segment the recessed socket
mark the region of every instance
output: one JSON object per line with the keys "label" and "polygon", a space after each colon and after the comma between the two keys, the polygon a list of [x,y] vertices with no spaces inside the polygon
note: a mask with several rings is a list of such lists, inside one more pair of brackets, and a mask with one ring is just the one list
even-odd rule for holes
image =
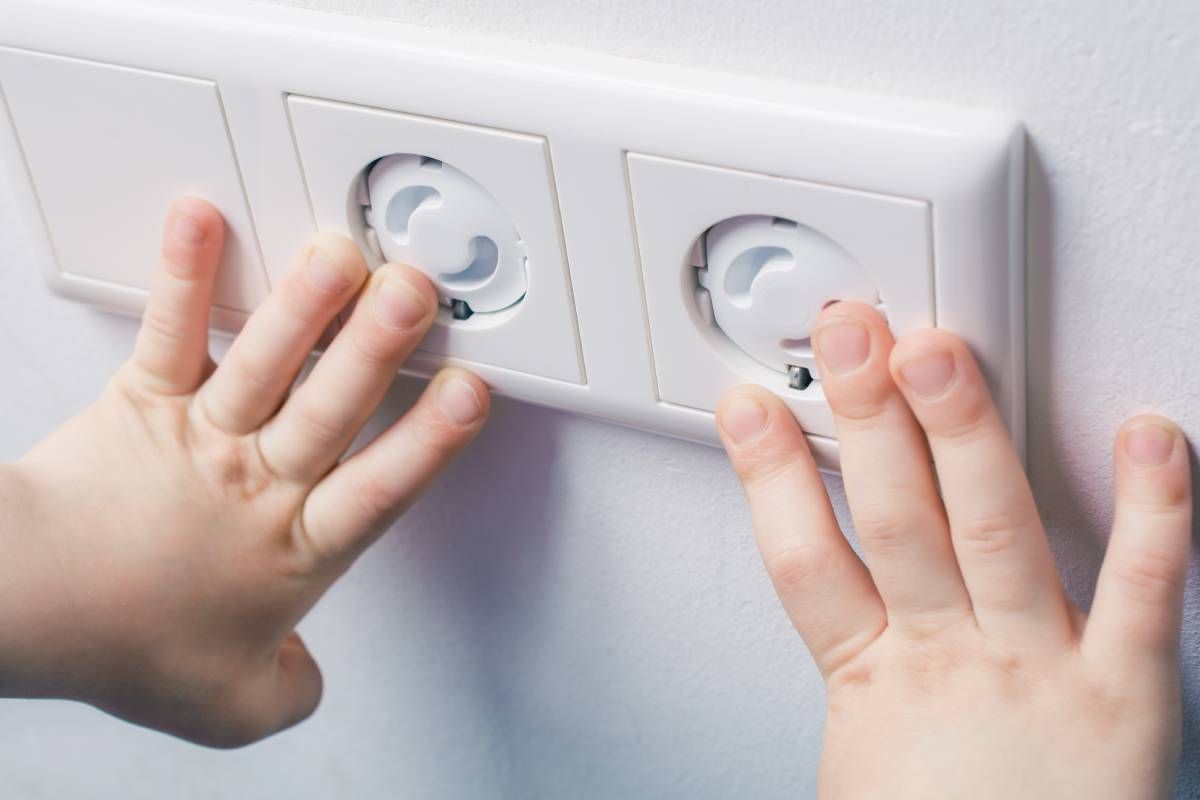
{"label": "recessed socket", "polygon": [[790,219],[765,215],[742,215],[721,221],[710,228],[695,242],[693,264],[686,270],[692,280],[684,279],[685,289],[697,304],[702,327],[716,330],[753,360],[777,372],[781,383],[796,391],[807,391],[820,376],[810,343],[812,328],[822,308],[840,300],[851,300],[881,306],[879,292],[873,279],[845,248],[824,233]]}
{"label": "recessed socket", "polygon": [[498,314],[514,308],[525,298],[528,286],[528,258],[524,241],[510,217],[491,193],[459,168],[435,158],[417,154],[392,154],[372,162],[357,175],[351,190],[348,224],[376,262],[407,263],[424,272],[435,284],[442,303],[454,321],[464,322],[478,315]]}

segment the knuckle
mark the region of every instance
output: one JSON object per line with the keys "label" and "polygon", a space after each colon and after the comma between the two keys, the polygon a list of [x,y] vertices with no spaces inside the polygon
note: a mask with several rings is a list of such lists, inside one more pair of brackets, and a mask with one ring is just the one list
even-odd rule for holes
{"label": "knuckle", "polygon": [[204,459],[210,466],[219,483],[226,485],[234,485],[243,484],[251,470],[250,459],[246,450],[239,441],[230,439],[222,439],[208,444],[203,450]]}
{"label": "knuckle", "polygon": [[885,557],[908,548],[911,543],[911,532],[913,527],[906,514],[899,513],[897,505],[881,504],[860,505],[854,509],[853,515],[855,531],[861,541],[868,545],[877,553]]}
{"label": "knuckle", "polygon": [[[221,368],[231,380],[201,387],[195,409],[198,420],[206,426],[223,432],[245,433],[244,426],[235,421],[249,403],[247,399],[271,395],[274,382],[270,378],[269,370],[260,368],[242,356],[232,356],[221,363]],[[230,391],[236,385],[237,391]]]}
{"label": "knuckle", "polygon": [[969,517],[952,526],[955,538],[974,553],[984,555],[995,555],[1009,551],[1016,547],[1023,535],[1034,525],[1035,521],[1026,511],[1015,509],[988,513],[980,513]]}
{"label": "knuckle", "polygon": [[800,465],[794,454],[780,449],[770,447],[740,453],[736,466],[737,471],[743,482],[748,488],[765,491],[782,482],[786,482],[795,476]]}
{"label": "knuckle", "polygon": [[904,651],[905,676],[911,688],[919,692],[937,691],[943,688],[952,675],[960,671],[964,662],[963,655],[956,646],[935,640],[907,641]]}
{"label": "knuckle", "polygon": [[343,438],[347,429],[345,421],[310,402],[296,402],[295,412],[298,425],[304,432],[303,437],[320,447],[330,447],[339,443]]}
{"label": "knuckle", "polygon": [[232,366],[235,373],[235,381],[242,387],[250,390],[250,394],[266,393],[273,386],[272,371],[269,365],[262,365],[244,356],[231,359],[228,366]]}
{"label": "knuckle", "polygon": [[961,630],[974,628],[975,622],[973,614],[969,607],[951,606],[906,611],[901,620],[897,620],[895,624],[902,630],[910,641],[925,641],[949,635],[956,635]]}
{"label": "knuckle", "polygon": [[804,543],[794,544],[770,555],[764,562],[766,570],[780,596],[790,596],[808,587],[815,578],[829,572],[835,561],[834,549],[815,540]]}
{"label": "knuckle", "polygon": [[368,325],[353,325],[350,333],[349,350],[351,357],[357,365],[371,371],[385,369],[390,372],[393,368],[390,362],[394,360],[397,352],[407,340],[402,331],[390,330],[374,324]]}
{"label": "knuckle", "polygon": [[1150,550],[1143,550],[1130,555],[1117,563],[1115,571],[1117,579],[1124,585],[1126,594],[1136,601],[1147,604],[1159,604],[1182,593],[1185,577],[1179,563],[1168,555]]}
{"label": "knuckle", "polygon": [[991,399],[972,388],[964,391],[951,391],[948,397],[942,399],[940,413],[925,416],[921,423],[926,432],[947,444],[959,446],[970,446],[992,435],[994,431],[988,424]]}
{"label": "knuckle", "polygon": [[144,367],[133,360],[127,362],[113,375],[108,385],[123,400],[140,413],[147,413],[153,410],[159,404],[159,398],[147,384]]}
{"label": "knuckle", "polygon": [[270,470],[266,468],[253,445],[246,439],[221,436],[192,441],[192,449],[202,462],[219,497],[236,496],[238,500],[246,501],[258,498],[268,491],[274,479]]}
{"label": "knuckle", "polygon": [[1191,501],[1191,490],[1187,479],[1166,479],[1155,481],[1151,484],[1136,487],[1136,491],[1123,493],[1118,499],[1120,512],[1132,512],[1152,525],[1159,522],[1172,522],[1189,512]]}
{"label": "knuckle", "polygon": [[341,295],[324,293],[312,286],[300,276],[293,276],[283,284],[282,303],[285,313],[302,323],[312,325],[321,323],[341,306],[343,299]]}
{"label": "knuckle", "polygon": [[419,422],[412,428],[412,436],[419,448],[433,454],[439,458],[445,457],[457,449],[457,445],[462,440],[463,429],[435,414],[425,414]]}
{"label": "knuckle", "polygon": [[206,264],[200,254],[203,244],[185,244],[173,242],[164,248],[160,261],[161,268],[170,276],[185,283],[197,283],[203,280],[207,274]]}
{"label": "knuckle", "polygon": [[880,404],[865,404],[860,402],[836,404],[832,406],[836,419],[840,435],[853,434],[868,434],[880,430],[884,417],[884,407]]}
{"label": "knuckle", "polygon": [[397,495],[396,487],[373,472],[365,471],[351,484],[350,493],[353,501],[368,519],[375,520],[386,518],[394,512],[401,499]]}
{"label": "knuckle", "polygon": [[876,625],[864,627],[851,633],[838,636],[826,643],[817,659],[819,667],[824,675],[829,693],[828,699],[830,711],[838,710],[846,704],[855,702],[854,693],[869,689],[875,679],[879,666],[879,661],[872,652],[871,646],[877,641],[889,624],[886,620],[881,618]]}
{"label": "knuckle", "polygon": [[826,391],[831,406],[840,423],[849,430],[854,431],[877,429],[892,407],[891,400],[895,395],[889,377],[882,380],[876,374],[859,379],[850,379],[846,381],[847,385],[839,387],[835,386],[836,381],[831,381]]}
{"label": "knuckle", "polygon": [[154,336],[168,343],[175,344],[185,340],[188,328],[186,316],[157,303],[149,303],[145,309],[142,319],[142,328]]}

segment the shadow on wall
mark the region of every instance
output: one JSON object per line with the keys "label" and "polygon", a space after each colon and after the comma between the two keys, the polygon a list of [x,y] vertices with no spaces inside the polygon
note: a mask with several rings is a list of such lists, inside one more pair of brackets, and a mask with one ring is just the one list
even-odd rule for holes
{"label": "shadow on wall", "polygon": [[[1064,340],[1056,327],[1054,265],[1055,258],[1053,185],[1033,141],[1027,147],[1027,395],[1029,473],[1060,573],[1071,598],[1085,610],[1091,604],[1111,522],[1111,508],[1099,508],[1083,500],[1090,477],[1072,469],[1073,446],[1069,429],[1070,409],[1060,409],[1055,390],[1063,372],[1055,362],[1056,352],[1045,343]],[[1200,550],[1200,519],[1193,527],[1193,568],[1190,577],[1183,624],[1182,675],[1184,726],[1182,755],[1176,797],[1200,797],[1200,577],[1195,553]],[[1193,494],[1200,498],[1200,467],[1193,458]]]}
{"label": "shadow on wall", "polygon": [[1103,509],[1097,509],[1084,502],[1085,482],[1069,469],[1073,448],[1065,431],[1070,409],[1060,409],[1054,391],[1061,374],[1055,361],[1055,351],[1045,343],[1062,340],[1056,328],[1054,206],[1053,186],[1033,141],[1027,144],[1027,281],[1026,290],[1028,462],[1029,475],[1054,554],[1070,597],[1083,608],[1089,607],[1103,555],[1108,520]]}
{"label": "shadow on wall", "polygon": [[[521,684],[509,671],[507,653],[537,651],[540,626],[535,622],[546,600],[545,579],[556,553],[558,528],[555,509],[560,503],[561,483],[556,466],[559,431],[564,415],[502,398],[493,398],[491,418],[478,439],[422,501],[421,526],[409,529],[410,543],[419,553],[395,552],[402,558],[416,557],[428,574],[427,587],[438,596],[436,601],[456,620],[455,642],[462,648],[457,662],[467,668],[463,687],[474,694],[469,703],[477,710],[481,739],[493,743],[493,780],[512,783],[513,795],[530,779],[512,774],[515,760],[507,750],[525,712],[513,688]],[[388,401],[409,403],[419,390],[405,381]],[[486,487],[486,491],[465,495],[463,487]],[[511,793],[500,786],[497,792],[504,797]]]}
{"label": "shadow on wall", "polygon": [[[1181,649],[1183,704],[1183,731],[1182,756],[1176,796],[1182,798],[1200,797],[1200,554],[1200,520],[1194,514],[1192,536],[1192,560],[1185,600]],[[1193,446],[1191,461],[1193,498],[1200,498],[1200,461]]]}

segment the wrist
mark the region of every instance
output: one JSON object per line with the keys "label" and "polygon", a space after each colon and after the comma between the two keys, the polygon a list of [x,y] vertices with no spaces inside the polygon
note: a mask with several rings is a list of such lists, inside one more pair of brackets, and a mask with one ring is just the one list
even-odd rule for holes
{"label": "wrist", "polygon": [[79,639],[71,633],[73,613],[63,572],[58,566],[56,532],[33,470],[23,463],[0,465],[0,697],[71,697],[63,665],[69,662],[72,641]]}

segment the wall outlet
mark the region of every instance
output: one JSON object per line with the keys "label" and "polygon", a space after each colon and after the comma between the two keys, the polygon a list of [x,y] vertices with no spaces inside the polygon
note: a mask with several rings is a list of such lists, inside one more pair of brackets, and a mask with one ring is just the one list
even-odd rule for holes
{"label": "wall outlet", "polygon": [[835,437],[833,417],[818,382],[797,380],[790,367],[818,376],[807,338],[817,313],[829,301],[844,299],[885,304],[890,325],[899,333],[936,324],[934,264],[929,203],[918,200],[632,153],[627,158],[659,391],[663,401],[685,407],[712,411],[723,392],[749,379],[767,386],[783,398],[809,433]]}
{"label": "wall outlet", "polygon": [[[545,137],[291,94],[285,100],[317,228],[342,233],[358,240],[375,266],[382,264],[385,246],[431,276],[446,301],[435,326],[420,347],[425,353],[503,368],[515,373],[582,384],[585,377],[547,143]],[[400,236],[388,233],[387,205],[409,187],[418,193],[398,197],[402,203],[420,199],[425,207],[412,209],[413,229]],[[482,279],[461,273],[469,264],[474,239],[477,255],[491,255],[484,238],[495,247],[496,268]],[[474,313],[455,320],[454,299],[466,300]],[[378,197],[383,212],[370,212],[376,224],[368,227],[368,208],[375,208]]]}
{"label": "wall outlet", "polygon": [[813,316],[829,300],[849,298],[881,303],[896,333],[936,324],[962,335],[978,356],[1019,450],[1024,446],[1023,132],[1005,115],[651,64],[564,50],[513,48],[510,42],[234,0],[154,5],[132,0],[10,0],[0,6],[0,154],[50,285],[66,296],[129,313],[141,311],[166,201],[175,194],[199,193],[220,206],[234,233],[219,279],[217,326],[232,332],[284,271],[307,233],[338,231],[358,240],[375,266],[387,258],[410,260],[437,282],[444,306],[434,329],[404,369],[423,376],[450,362],[475,370],[501,394],[689,439],[716,444],[713,410],[722,391],[742,382],[758,382],[782,397],[806,429],[819,465],[837,468],[836,433],[807,342]]}

